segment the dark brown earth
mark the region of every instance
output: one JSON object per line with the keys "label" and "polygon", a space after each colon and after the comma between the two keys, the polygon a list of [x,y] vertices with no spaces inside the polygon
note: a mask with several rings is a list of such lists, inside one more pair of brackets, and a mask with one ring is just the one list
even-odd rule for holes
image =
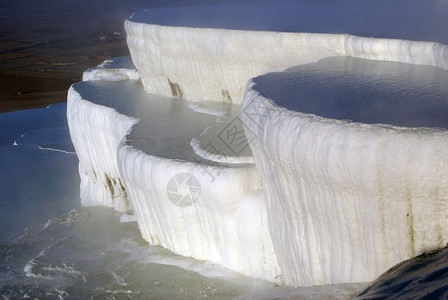
{"label": "dark brown earth", "polygon": [[59,1],[49,0],[17,0],[13,1],[0,1],[0,112],[6,112],[15,110],[42,107],[52,103],[65,101],[68,88],[72,83],[81,80],[82,72],[90,67],[96,66],[107,58],[119,56],[128,54],[123,25],[125,19],[135,11],[155,6],[166,5],[167,1],[157,0],[146,1],[142,0],[129,0],[125,1],[111,0],[63,0]]}
{"label": "dark brown earth", "polygon": [[[0,1],[0,113],[16,110],[43,107],[49,104],[66,101],[67,91],[71,84],[81,79],[83,71],[90,67],[96,66],[107,58],[119,56],[128,54],[123,25],[126,18],[136,11],[152,7],[203,4],[204,0],[44,0],[15,0],[13,1]],[[224,0],[206,0],[207,5],[219,3]],[[242,0],[226,0],[225,3],[238,3]]]}
{"label": "dark brown earth", "polygon": [[15,110],[42,107],[52,103],[65,101],[68,88],[72,83],[81,80],[82,72],[88,68],[95,66],[108,58],[128,54],[123,26],[124,20],[134,11],[158,4],[157,1],[130,0],[126,1],[68,0],[54,1],[42,0],[38,1],[24,0],[0,1],[0,112],[6,112]]}
{"label": "dark brown earth", "polygon": [[[127,12],[121,14],[105,14],[99,18],[100,11],[88,11],[86,7],[77,6],[74,1],[63,1],[64,5],[56,1],[19,1],[0,1],[0,113],[15,110],[42,107],[52,103],[65,101],[68,88],[73,83],[80,80],[84,70],[98,64],[108,57],[128,54],[122,24]],[[79,5],[88,5],[86,1],[78,1]],[[95,17],[100,20],[94,22]]]}

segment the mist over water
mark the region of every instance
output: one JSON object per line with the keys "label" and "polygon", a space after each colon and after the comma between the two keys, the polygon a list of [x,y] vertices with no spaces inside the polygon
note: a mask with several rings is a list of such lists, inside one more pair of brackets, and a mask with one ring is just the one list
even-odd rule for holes
{"label": "mist over water", "polygon": [[0,226],[0,295],[5,299],[37,298],[42,299],[194,299],[202,298],[223,299],[272,299],[281,295],[285,297],[298,296],[308,299],[345,299],[361,290],[366,285],[357,284],[299,289],[276,287],[271,283],[246,277],[214,264],[176,255],[163,248],[149,245],[142,238],[136,222],[120,223],[121,214],[110,208],[102,207],[80,207],[78,161],[69,137],[65,119],[66,103],[39,109],[0,114]]}
{"label": "mist over water", "polygon": [[92,297],[126,299],[167,299],[213,297],[221,299],[232,298],[256,287],[271,288],[271,284],[246,278],[215,265],[178,256],[163,248],[150,246],[142,239],[136,223],[120,223],[120,214],[107,207],[80,208],[78,162],[71,143],[65,118],[66,104],[57,104],[48,108],[0,114],[1,141],[0,154],[0,294],[5,299],[35,298],[43,299],[80,299]]}
{"label": "mist over water", "polygon": [[[112,209],[100,207],[76,209],[49,220],[45,224],[30,228],[6,242],[0,244],[0,267],[2,274],[0,281],[0,294],[9,299],[32,297],[51,299],[83,299],[91,297],[106,299],[194,299],[206,297],[224,299],[232,298],[251,289],[253,284],[251,280],[212,265],[186,258],[179,257],[160,247],[149,247],[140,236],[136,223],[119,223],[119,215]],[[261,287],[269,287],[266,283],[257,283]],[[209,277],[201,276],[201,272]]]}

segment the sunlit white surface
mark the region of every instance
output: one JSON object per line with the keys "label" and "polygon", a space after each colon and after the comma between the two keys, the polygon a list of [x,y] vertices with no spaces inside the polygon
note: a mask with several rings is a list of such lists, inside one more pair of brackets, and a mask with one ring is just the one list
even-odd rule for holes
{"label": "sunlit white surface", "polygon": [[[165,8],[153,9],[133,14],[125,23],[128,45],[133,61],[141,75],[146,92],[183,98],[192,101],[219,101],[237,104],[242,102],[246,82],[251,78],[272,71],[280,71],[292,66],[316,61],[327,56],[345,56],[433,65],[447,69],[447,47],[433,42],[448,43],[444,29],[448,27],[448,7],[442,3],[432,1],[422,4],[417,1],[363,1],[361,6],[359,1],[317,2],[302,1],[298,3],[197,7]],[[428,27],[428,10],[432,12],[431,17],[432,27]],[[299,18],[302,13],[307,18]],[[429,42],[411,42],[424,40]],[[402,15],[409,17],[403,20]],[[412,6],[411,12],[407,11]]]}
{"label": "sunlit white surface", "polygon": [[103,80],[108,81],[118,81],[131,79],[132,80],[138,80],[140,77],[139,73],[133,64],[130,56],[123,56],[121,57],[117,57],[106,60],[102,63],[96,67],[87,70],[83,72],[82,80],[85,81]]}
{"label": "sunlit white surface", "polygon": [[[59,217],[50,219],[44,226],[27,229],[23,235],[1,244],[0,259],[0,290],[3,297],[61,297],[74,296],[86,297],[131,297],[135,298],[152,297],[159,299],[213,297],[222,299],[244,293],[240,298],[257,299],[273,299],[292,296],[310,298],[348,298],[357,290],[352,286],[339,285],[304,289],[274,288],[251,293],[250,289],[263,289],[265,284],[248,288],[247,279],[232,275],[214,265],[203,265],[199,262],[168,254],[162,249],[154,250],[141,241],[135,223],[119,224],[117,218],[127,219],[130,214],[117,214],[107,209],[83,208]],[[30,200],[37,195],[42,195],[36,206],[23,205],[32,209],[27,212],[26,216],[49,218],[54,213],[59,214],[53,201],[48,206],[53,209],[45,209],[50,194],[66,180],[68,189],[60,188],[67,197],[67,190],[75,190],[74,202],[68,197],[63,199],[70,201],[62,210],[67,212],[74,203],[77,207],[78,183],[74,168],[77,161],[72,149],[61,144],[59,139],[54,139],[64,131],[56,128],[55,134],[48,134],[47,129],[42,130],[49,119],[45,117],[33,118],[26,112],[19,112],[22,124],[35,121],[27,130],[11,125],[9,117],[0,116],[1,155],[2,189],[1,199],[8,201],[6,208],[2,201],[2,210],[10,221],[15,218],[19,227],[29,225],[30,217],[16,216],[11,212],[17,213],[20,199]],[[363,14],[353,13],[366,2],[365,10],[380,19],[370,28],[382,28],[369,34],[345,29],[340,32],[369,36],[426,40],[446,43],[438,29],[445,30],[443,23],[447,18],[437,18],[446,12],[447,1],[428,2],[408,1],[404,6],[399,0],[388,4],[396,9],[386,9],[372,5],[374,1],[333,1],[308,1],[308,6],[322,9],[319,14],[304,12],[301,17],[297,17],[297,11],[291,11],[298,20],[304,20],[309,29],[299,30],[316,32],[315,26],[329,19],[328,14],[349,12],[350,18],[342,18],[352,28],[361,28],[367,23]],[[263,215],[260,210],[260,191],[255,191],[242,206],[240,217],[248,218],[238,230],[245,229],[257,215]],[[387,21],[394,12],[406,17],[392,18],[412,30],[409,37],[397,35],[393,26],[384,21],[383,16]],[[22,151],[26,145],[20,144],[38,136],[51,138],[45,145],[46,150],[31,145],[32,151]],[[118,80],[127,79],[128,75],[105,74],[95,78]],[[220,89],[216,95],[229,102],[231,94]],[[163,264],[170,263],[195,271],[190,273]],[[416,52],[439,47],[437,44],[429,47],[411,48]],[[61,166],[68,162],[64,159],[69,158],[69,172],[61,172]],[[213,277],[232,278],[233,281],[216,282]],[[259,240],[260,235],[255,234],[242,242]],[[377,43],[364,42],[362,47],[378,47]],[[158,263],[150,266],[140,263],[145,260]],[[423,37],[412,37],[416,31],[425,33]],[[23,178],[27,176],[20,186],[11,187]],[[21,135],[27,131],[35,131],[32,135]],[[42,152],[51,155],[42,160]],[[3,197],[7,191],[17,191],[11,194]],[[172,95],[173,88],[169,87],[168,95]],[[35,182],[35,178],[41,178],[44,182]],[[60,204],[63,197],[58,197],[56,202]],[[174,91],[180,95],[175,83]],[[322,57],[318,54],[312,61]],[[50,191],[40,190],[46,186]],[[61,118],[60,114],[51,117]],[[202,278],[198,273],[208,276]]]}
{"label": "sunlit white surface", "polygon": [[245,1],[235,4],[222,3],[215,6],[207,3],[193,6],[152,8],[145,11],[135,12],[129,19],[137,23],[147,23],[164,26],[199,28],[209,28],[256,31],[299,32],[346,34],[371,37],[437,42],[444,44],[448,43],[448,37],[444,34],[448,24],[446,16],[448,12],[448,3],[443,0],[439,1],[435,0],[426,1],[412,0],[396,0],[392,2],[385,0],[365,0],[361,2],[354,0],[331,1],[323,0],[307,1],[280,0],[276,1],[259,1],[249,4]]}
{"label": "sunlit white surface", "polygon": [[[319,165],[319,156],[315,154],[320,145],[319,134],[329,133],[328,140],[337,145],[341,134],[348,140],[356,136],[358,128],[344,127],[340,136],[335,127],[307,131],[289,119],[288,111],[272,107],[278,131],[254,123],[264,121],[265,104],[258,105],[265,95],[253,95],[250,83],[242,118],[253,115],[246,125],[247,141],[255,140],[254,157],[262,178],[264,193],[268,203],[267,218],[257,173],[251,164],[250,152],[242,156],[217,155],[206,150],[209,139],[213,140],[222,127],[216,119],[205,128],[199,116],[192,123],[175,113],[177,126],[154,120],[146,127],[140,123],[130,130],[135,113],[126,117],[114,111],[105,116],[109,123],[124,125],[104,153],[94,150],[94,161],[107,157],[117,160],[117,166],[99,168],[105,179],[96,187],[107,197],[126,193],[130,200],[120,200],[126,210],[132,207],[144,238],[151,243],[159,244],[181,254],[214,261],[245,274],[295,286],[304,286],[370,280],[391,265],[428,248],[442,246],[446,234],[439,227],[431,237],[414,241],[414,227],[419,227],[413,213],[422,202],[414,203],[411,196],[403,198],[410,204],[396,209],[408,212],[398,223],[408,229],[403,251],[388,245],[383,249],[376,249],[378,232],[386,231],[384,223],[394,216],[385,216],[385,207],[375,202],[372,209],[375,213],[368,216],[370,204],[350,210],[336,200],[334,209],[327,211],[328,200],[338,196],[336,192],[326,190],[320,180],[313,181],[297,170],[304,164],[316,169],[316,178],[325,177],[335,162],[326,155],[332,151],[322,150],[323,163]],[[198,101],[209,100],[226,103],[241,103],[246,82],[254,76],[316,61],[329,56],[345,56],[403,62],[448,68],[448,47],[433,41],[444,41],[441,26],[432,31],[438,38],[430,39],[406,35],[400,26],[402,18],[395,16],[380,24],[370,20],[362,31],[351,30],[360,27],[348,20],[353,11],[341,9],[347,28],[327,34],[261,31],[276,29],[250,28],[235,22],[230,29],[217,22],[217,28],[196,28],[195,21],[213,12],[244,14],[244,7],[226,7],[222,9],[197,8],[198,15],[188,21],[194,23],[160,23],[154,16],[189,16],[188,9],[153,11],[135,14],[125,23],[132,60],[142,75],[141,79],[146,92]],[[171,180],[180,174],[188,174],[198,180],[202,195],[211,202],[203,204],[198,199],[192,202],[201,209],[196,211],[171,203],[167,191]],[[272,251],[270,246],[253,254],[247,265],[240,263],[251,249],[248,240],[258,241],[265,245],[273,244],[263,226],[251,226],[252,219],[257,224],[269,223],[276,251],[267,263],[256,270],[257,259]],[[371,173],[376,168],[369,168],[354,184],[361,189],[373,179],[387,199],[392,199],[382,188],[394,180],[395,173],[378,178]],[[297,141],[291,142],[291,136],[298,132],[319,141],[317,146],[311,142],[299,156],[294,152]],[[77,106],[85,100],[95,99],[102,92],[91,93],[92,98],[82,95],[88,85],[79,84],[72,89],[70,97]],[[78,117],[74,107],[74,118],[80,117],[76,126],[88,128],[86,120],[97,117],[86,110]],[[338,224],[329,224],[325,218],[312,223],[313,204],[319,216],[327,215]],[[194,111],[222,117],[216,110],[189,106]],[[444,3],[438,2],[427,6],[443,15]],[[190,130],[195,122],[201,125],[201,135],[191,136]],[[433,135],[425,145],[431,148],[440,131],[428,130]],[[95,180],[96,165],[83,174],[90,180]],[[425,130],[409,149],[414,148],[427,138]],[[276,205],[271,198],[277,193],[287,206]],[[357,189],[335,189],[341,191],[341,200]],[[361,152],[366,164],[377,157]],[[329,174],[331,180],[344,182],[345,177]],[[430,40],[426,42],[392,39],[385,37]],[[353,223],[358,233],[345,235]],[[302,207],[290,199],[306,199]],[[348,152],[340,150],[342,158],[349,162]],[[389,31],[386,36],[379,31],[384,25]],[[369,35],[369,30],[375,38],[356,36],[347,34]],[[114,127],[104,126],[104,132],[114,132]],[[308,189],[296,188],[297,181],[304,184]],[[395,162],[401,166],[414,157]],[[273,260],[280,259],[281,273]],[[406,181],[402,188],[406,193],[410,181]],[[274,154],[261,152],[271,151],[264,143],[271,145]],[[314,201],[313,191],[317,191],[319,201]],[[424,28],[421,20],[412,25]],[[327,24],[338,20],[333,14]],[[81,134],[76,132],[74,140],[81,140]],[[93,135],[86,140],[98,140],[99,136]],[[236,217],[227,223],[237,207]],[[154,136],[148,135],[152,128],[157,131]],[[437,190],[437,194],[446,195],[445,190]],[[340,236],[340,242],[334,242],[334,236]],[[369,196],[379,192],[369,189]],[[332,244],[326,248],[319,241]],[[443,145],[435,150],[444,153]],[[436,203],[433,210],[437,212],[440,205]],[[310,247],[301,252],[302,244]],[[261,23],[270,25],[264,17]],[[330,235],[324,230],[331,226]],[[373,16],[375,11],[364,10]],[[438,18],[442,25],[446,18]],[[255,211],[260,218],[252,218]],[[118,97],[119,93],[107,86]],[[297,28],[285,31],[303,31]],[[117,191],[114,185],[121,181]],[[254,31],[233,29],[259,29]],[[89,162],[88,153],[83,160]],[[314,27],[313,32],[323,32]],[[236,231],[233,224],[240,224]],[[424,199],[423,193],[416,198]],[[116,143],[130,133],[122,142]]]}
{"label": "sunlit white surface", "polygon": [[[7,299],[23,299],[29,297],[43,299],[74,298],[110,298],[197,299],[201,297],[220,299],[231,299],[238,297],[245,299],[259,298],[261,292],[270,300],[281,294],[288,295],[294,294],[308,296],[309,290],[279,290],[271,283],[246,277],[216,264],[179,256],[158,246],[150,246],[142,238],[136,222],[121,223],[125,221],[131,221],[132,217],[104,207],[80,207],[79,192],[78,160],[70,141],[66,119],[66,103],[51,106],[47,109],[31,110],[0,114],[0,207],[0,295]],[[342,299],[361,290],[362,286],[330,286],[314,291],[322,295],[330,295],[336,299]],[[56,149],[66,152],[38,149],[40,147]],[[244,224],[255,224],[249,221]]]}
{"label": "sunlit white surface", "polygon": [[[304,286],[334,283],[369,281],[399,262],[427,251],[443,247],[448,240],[448,220],[444,212],[448,207],[448,160],[448,133],[447,129],[410,127],[403,126],[447,127],[446,115],[448,103],[448,91],[446,87],[448,72],[434,67],[418,66],[335,57],[288,70],[282,73],[271,73],[249,80],[243,105],[242,118],[246,131],[257,137],[250,143],[256,165],[262,179],[268,214],[268,222],[276,253],[286,282],[293,285]],[[388,123],[402,127],[383,125]]]}
{"label": "sunlit white surface", "polygon": [[[160,245],[178,254],[218,263],[228,268],[250,276],[281,283],[281,277],[266,223],[266,212],[261,193],[251,194],[262,187],[254,164],[248,163],[228,164],[206,159],[198,155],[191,145],[191,140],[202,135],[205,128],[218,124],[231,124],[235,120],[239,120],[240,137],[245,138],[239,117],[239,107],[214,103],[202,103],[203,107],[216,111],[220,108],[225,118],[194,111],[186,101],[145,93],[142,86],[134,81],[109,82],[92,81],[75,84],[69,91],[67,116],[69,121],[71,136],[80,160],[81,188],[82,204],[87,205],[107,205],[123,212],[128,210],[135,213],[143,238],[153,245]],[[211,135],[208,142],[218,150],[232,146],[216,135]],[[198,184],[196,194],[192,193],[190,178]],[[176,194],[187,197],[173,201]],[[249,240],[254,240],[256,247],[250,244]],[[224,126],[221,134],[227,134]]]}

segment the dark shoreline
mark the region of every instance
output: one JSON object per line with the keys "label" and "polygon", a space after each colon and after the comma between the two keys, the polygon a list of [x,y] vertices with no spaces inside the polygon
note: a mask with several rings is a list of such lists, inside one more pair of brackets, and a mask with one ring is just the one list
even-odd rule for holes
{"label": "dark shoreline", "polygon": [[[106,59],[115,56],[127,55],[128,53],[124,40],[118,40],[103,44],[94,44],[86,48],[83,47],[75,48],[69,52],[61,51],[56,51],[45,45],[40,47],[26,48],[18,50],[7,50],[0,53],[0,113],[17,110],[45,107],[51,104],[66,101],[67,91],[71,84],[81,80],[83,71],[99,64]],[[91,53],[101,53],[101,55],[87,56]],[[8,56],[14,57],[7,60]],[[43,54],[37,52],[43,51]]]}

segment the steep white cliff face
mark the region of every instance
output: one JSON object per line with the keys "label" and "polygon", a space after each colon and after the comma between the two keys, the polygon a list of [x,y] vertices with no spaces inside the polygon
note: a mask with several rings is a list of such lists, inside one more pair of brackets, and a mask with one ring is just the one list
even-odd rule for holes
{"label": "steep white cliff face", "polygon": [[396,61],[435,66],[447,69],[448,53],[447,47],[438,43],[361,37],[344,34],[321,34],[297,32],[254,31],[189,27],[162,26],[151,23],[151,16],[159,11],[151,11],[139,12],[125,21],[128,45],[133,62],[141,74],[143,84],[147,92],[182,98],[191,101],[220,101],[229,103],[240,104],[243,98],[245,85],[250,78],[272,71],[281,71],[292,66],[313,62],[329,56],[350,56],[378,60]]}
{"label": "steep white cliff face", "polygon": [[[120,211],[129,211],[135,214],[143,238],[153,245],[160,245],[178,254],[217,263],[246,275],[275,282],[282,283],[279,269],[267,226],[267,217],[262,194],[258,191],[261,187],[261,181],[253,163],[221,163],[198,156],[190,144],[191,140],[200,136],[206,127],[216,124],[216,116],[195,112],[186,101],[145,94],[141,85],[133,81],[109,82],[93,81],[75,84],[69,91],[67,116],[69,121],[71,137],[80,161],[81,195],[83,205],[102,205],[111,206]],[[202,103],[203,109],[210,111],[220,109],[220,116],[230,122],[239,114],[230,106]],[[220,137],[209,135],[209,144],[219,150],[223,144],[216,144]],[[241,127],[239,136],[245,138]],[[226,133],[223,127],[222,134]]]}
{"label": "steep white cliff face", "polygon": [[[118,145],[132,127],[138,120],[119,113],[113,108],[94,103],[89,95],[85,100],[82,95],[86,85],[79,84],[71,87],[68,92],[67,103],[67,117],[71,138],[80,161],[79,170],[81,180],[80,191],[81,203],[86,206],[102,205],[112,207],[121,212],[125,212],[131,209],[127,194],[119,175],[116,158]],[[139,75],[129,55],[106,60],[97,67],[86,70],[83,74],[83,81],[108,81],[139,80]],[[114,99],[122,102],[130,101],[125,98]],[[111,98],[110,94],[105,97]]]}
{"label": "steep white cliff face", "polygon": [[376,60],[381,60],[425,65],[434,66],[445,69],[448,69],[448,49],[447,45],[438,43],[413,41],[407,40],[391,39],[368,38],[350,35],[345,37],[344,42],[344,47],[343,56],[348,56]]}
{"label": "steep white cliff face", "polygon": [[[334,283],[370,281],[400,261],[432,249],[443,247],[448,240],[448,219],[446,213],[448,209],[448,131],[444,129],[397,127],[388,125],[366,124],[320,117],[316,114],[325,112],[325,107],[312,114],[285,109],[285,105],[318,101],[324,96],[330,97],[345,91],[332,109],[351,109],[344,105],[344,97],[375,105],[375,101],[368,92],[370,85],[377,90],[376,96],[385,114],[399,108],[400,94],[405,97],[408,90],[405,86],[425,85],[426,77],[419,81],[412,80],[417,71],[405,66],[401,86],[390,82],[394,77],[382,71],[383,64],[370,63],[364,70],[350,60],[347,66],[330,68],[323,62],[297,68],[298,75],[294,77],[294,71],[268,74],[249,80],[242,109],[242,118],[247,133],[256,136],[250,144],[256,165],[262,179],[268,215],[268,222],[275,250],[286,284],[298,286],[320,285]],[[433,106],[446,126],[448,91],[444,85],[448,72],[434,69],[438,76],[433,87],[434,99],[421,99],[424,103],[410,101],[408,105]],[[380,101],[389,93],[393,95],[389,104]],[[421,116],[424,121],[432,122],[434,117]],[[397,119],[406,112],[396,112]],[[441,66],[445,66],[447,61],[441,60]],[[324,87],[319,87],[320,81],[325,82]],[[364,112],[355,110],[356,115]],[[352,90],[355,85],[359,90]]]}
{"label": "steep white cliff face", "polygon": [[71,138],[75,148],[79,161],[79,171],[81,180],[80,191],[81,203],[86,206],[102,205],[112,207],[121,212],[125,212],[131,208],[129,202],[126,191],[120,178],[117,165],[117,147],[128,131],[138,120],[120,114],[112,108],[99,105],[82,98],[80,93],[74,85],[68,92],[67,117]]}
{"label": "steep white cliff face", "polygon": [[260,187],[260,181],[256,170],[253,166],[240,168],[230,168],[182,162],[151,156],[129,146],[123,144],[119,147],[118,156],[120,173],[131,199],[143,237],[151,244],[160,245],[182,255],[218,263],[228,268],[255,277],[281,283],[280,272],[267,227],[266,212],[262,194],[252,192]]}
{"label": "steep white cliff face", "polygon": [[134,63],[140,72],[145,90],[149,93],[155,93],[167,96],[179,97],[191,101],[220,101],[228,103],[240,104],[243,98],[245,85],[250,78],[272,71],[279,71],[291,66],[315,61],[321,58],[342,54],[344,35],[267,32],[218,29],[172,27],[133,22],[131,18],[125,22],[129,49]]}

